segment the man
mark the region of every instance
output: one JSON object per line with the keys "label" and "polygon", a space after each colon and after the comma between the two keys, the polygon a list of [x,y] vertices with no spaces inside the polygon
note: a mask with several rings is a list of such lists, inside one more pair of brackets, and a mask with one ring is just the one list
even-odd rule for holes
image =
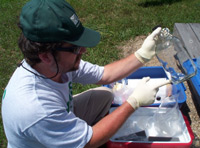
{"label": "man", "polygon": [[143,78],[138,86],[130,96],[127,101],[112,113],[106,116],[112,102],[113,98],[112,94],[110,90],[102,87],[89,90],[77,95],[72,98],[72,83],[76,82],[84,84],[108,84],[126,77],[152,58],[155,54],[156,36],[159,34],[161,27],[154,31],[144,42],[142,46],[136,53],[131,55],[126,58],[107,65],[103,67],[86,62],[81,59],[82,54],[86,51],[86,47],[93,47],[97,45],[100,39],[100,34],[90,29],[83,27],[74,10],[65,0],[32,0],[23,7],[20,17],[20,28],[23,30],[19,40],[19,46],[24,56],[24,59],[12,76],[4,92],[2,104],[2,114],[4,127],[8,142],[8,148],[64,148],[97,147],[107,142],[111,136],[115,133],[132,113],[139,107],[153,103],[155,95],[159,87],[170,81],[164,81],[153,86],[148,85],[149,78]]}

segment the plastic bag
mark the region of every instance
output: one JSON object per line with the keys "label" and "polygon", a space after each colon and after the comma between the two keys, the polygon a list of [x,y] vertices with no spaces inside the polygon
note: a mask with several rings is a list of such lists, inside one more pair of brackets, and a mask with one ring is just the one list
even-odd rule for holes
{"label": "plastic bag", "polygon": [[158,109],[153,116],[149,118],[147,125],[147,130],[148,136],[154,136],[167,137],[171,137],[176,136],[181,134],[182,130],[182,124],[180,119],[181,115],[179,110],[178,101],[178,95],[179,95],[176,90],[176,88],[173,84],[172,95],[169,97],[165,97],[167,98],[162,99],[161,103]]}
{"label": "plastic bag", "polygon": [[114,95],[114,99],[113,103],[115,104],[119,104],[119,105],[124,103],[128,98],[131,94],[133,92],[134,88],[130,87],[127,85],[127,81],[126,79],[122,79],[122,81],[121,82],[123,83],[115,82],[117,83],[111,84],[110,88],[111,86]]}

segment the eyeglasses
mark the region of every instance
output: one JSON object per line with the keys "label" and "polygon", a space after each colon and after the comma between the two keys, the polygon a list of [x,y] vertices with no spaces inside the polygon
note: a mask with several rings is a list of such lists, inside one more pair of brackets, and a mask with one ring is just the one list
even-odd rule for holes
{"label": "eyeglasses", "polygon": [[81,47],[79,46],[73,46],[71,47],[65,47],[67,48],[63,47],[58,47],[54,49],[57,51],[61,51],[70,52],[76,54],[76,55],[80,53],[81,49]]}

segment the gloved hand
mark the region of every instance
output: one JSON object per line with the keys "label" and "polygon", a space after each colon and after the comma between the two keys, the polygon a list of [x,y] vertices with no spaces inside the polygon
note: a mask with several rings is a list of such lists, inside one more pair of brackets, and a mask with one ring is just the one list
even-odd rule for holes
{"label": "gloved hand", "polygon": [[146,106],[152,104],[154,102],[156,94],[159,88],[160,87],[167,84],[171,83],[171,81],[169,80],[162,80],[158,83],[151,84],[153,83],[150,84],[152,85],[148,84],[149,79],[150,81],[150,77],[144,77],[139,83],[132,94],[131,94],[127,100],[127,101],[135,110],[139,107],[142,106]]}
{"label": "gloved hand", "polygon": [[153,57],[156,53],[156,43],[158,39],[158,34],[160,33],[161,29],[161,27],[159,27],[151,33],[145,40],[142,45],[142,47],[135,52],[135,55],[140,62],[145,63],[152,59]]}

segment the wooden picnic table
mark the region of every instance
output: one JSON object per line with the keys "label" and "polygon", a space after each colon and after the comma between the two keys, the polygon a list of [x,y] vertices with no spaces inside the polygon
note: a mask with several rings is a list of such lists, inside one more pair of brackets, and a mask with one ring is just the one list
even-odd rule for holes
{"label": "wooden picnic table", "polygon": [[[178,37],[181,41],[181,42],[192,59],[198,59],[196,58],[200,57],[200,23],[175,23],[173,33],[174,36]],[[192,94],[193,98],[194,102],[195,100],[195,105],[198,111],[199,109],[200,111],[200,93],[199,95],[200,89],[200,84],[196,85],[194,85],[194,79],[191,80],[191,77],[190,80],[188,82],[190,86],[190,90]],[[184,54],[179,53],[177,56],[179,62],[182,69],[180,70],[184,70],[182,63],[185,61],[185,57],[183,56]],[[195,75],[195,80],[200,79],[199,74],[199,70],[196,76]]]}

